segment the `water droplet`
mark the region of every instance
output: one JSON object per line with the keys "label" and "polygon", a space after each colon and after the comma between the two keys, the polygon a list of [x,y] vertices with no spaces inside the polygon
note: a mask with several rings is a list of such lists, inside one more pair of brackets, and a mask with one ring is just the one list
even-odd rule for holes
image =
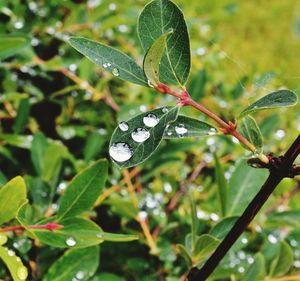
{"label": "water droplet", "polygon": [[254,260],[254,258],[250,256],[250,257],[247,258],[247,261],[249,264],[253,264]]}
{"label": "water droplet", "polygon": [[140,211],[138,214],[139,219],[141,220],[145,220],[148,216],[148,215],[146,211]]}
{"label": "water droplet", "polygon": [[121,142],[111,145],[109,152],[110,155],[115,161],[120,162],[124,162],[128,160],[132,157],[132,152],[128,144]]}
{"label": "water droplet", "polygon": [[285,136],[285,131],[281,129],[280,129],[276,131],[275,134],[275,138],[279,140],[283,139]]}
{"label": "water droplet", "polygon": [[188,130],[187,130],[183,124],[179,124],[178,126],[175,126],[175,130],[177,134],[181,135],[186,134]]}
{"label": "water droplet", "polygon": [[20,280],[26,280],[26,279],[28,275],[28,271],[26,267],[22,266],[18,268],[17,271],[17,276],[18,276]]}
{"label": "water droplet", "polygon": [[103,63],[102,67],[103,65],[103,68],[107,68],[108,66],[108,64],[107,63]]}
{"label": "water droplet", "polygon": [[7,252],[9,256],[14,256],[15,254],[16,253],[12,250],[8,250]]}
{"label": "water droplet", "polygon": [[71,237],[66,240],[66,244],[71,247],[75,246],[77,242],[76,241],[73,237]]}
{"label": "water droplet", "polygon": [[108,8],[109,8],[110,11],[115,11],[117,7],[118,6],[114,3],[110,3]]}
{"label": "water droplet", "polygon": [[18,256],[16,259],[17,262],[21,262],[21,260]]}
{"label": "water droplet", "polygon": [[242,238],[241,241],[243,244],[247,244],[248,243],[248,239],[246,238]]}
{"label": "water droplet", "polygon": [[268,234],[268,239],[270,243],[275,244],[276,244],[278,240],[274,235],[270,234],[269,236]]}
{"label": "water droplet", "polygon": [[166,107],[165,106],[162,110],[163,113],[167,113],[168,112],[168,108]]}
{"label": "water droplet", "polygon": [[242,273],[245,271],[245,268],[243,267],[239,267],[238,270],[241,274]]}
{"label": "water droplet", "polygon": [[208,133],[208,135],[215,135],[217,132],[218,131],[214,128],[211,128]]}
{"label": "water droplet", "polygon": [[24,23],[21,21],[17,21],[14,23],[14,27],[17,29],[22,29],[24,27]]}
{"label": "water droplet", "polygon": [[117,68],[113,68],[112,73],[114,76],[119,76],[119,70]]}
{"label": "water droplet", "polygon": [[78,271],[76,274],[76,278],[80,280],[84,278],[85,277],[85,273],[82,271]]}
{"label": "water droplet", "polygon": [[128,123],[123,121],[123,123],[122,121],[119,125],[120,130],[124,132],[127,131],[128,131],[129,128]]}
{"label": "water droplet", "polygon": [[102,233],[98,233],[97,236],[97,238],[103,238],[103,234]]}
{"label": "water droplet", "polygon": [[138,128],[132,132],[131,135],[132,139],[137,142],[142,143],[146,141],[150,136],[150,134],[148,130],[144,128]]}
{"label": "water droplet", "polygon": [[140,109],[141,112],[146,112],[147,108],[145,105],[140,105],[139,109]]}
{"label": "water droplet", "polygon": [[159,119],[153,114],[150,113],[146,115],[143,119],[144,124],[149,127],[154,127],[159,123]]}
{"label": "water droplet", "polygon": [[166,135],[171,136],[172,134],[172,132],[170,131],[166,133],[168,134]]}

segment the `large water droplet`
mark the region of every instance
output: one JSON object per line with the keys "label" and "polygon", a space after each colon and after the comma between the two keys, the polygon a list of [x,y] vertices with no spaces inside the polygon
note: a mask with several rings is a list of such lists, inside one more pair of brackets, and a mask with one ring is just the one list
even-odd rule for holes
{"label": "large water droplet", "polygon": [[150,134],[148,130],[144,128],[137,128],[136,130],[131,133],[131,136],[134,141],[141,143],[147,140],[150,136]]}
{"label": "large water droplet", "polygon": [[154,127],[159,123],[159,119],[153,114],[150,113],[144,117],[143,120],[144,124],[149,127]]}
{"label": "large water droplet", "polygon": [[165,106],[162,110],[163,113],[167,113],[168,112],[168,108],[166,107]]}
{"label": "large water droplet", "polygon": [[66,241],[66,244],[71,247],[75,246],[77,242],[76,241],[73,237],[69,237]]}
{"label": "large water droplet", "polygon": [[78,271],[76,274],[76,278],[80,280],[84,278],[85,277],[85,273],[82,271]]}
{"label": "large water droplet", "polygon": [[215,135],[217,132],[218,131],[214,128],[211,128],[208,133],[208,135]]}
{"label": "large water droplet", "polygon": [[26,279],[28,275],[28,271],[26,267],[22,266],[18,268],[17,271],[17,276],[18,276],[20,280],[26,280]]}
{"label": "large water droplet", "polygon": [[117,68],[113,68],[112,73],[114,76],[119,76],[119,70]]}
{"label": "large water droplet", "polygon": [[123,121],[123,123],[122,121],[119,125],[120,130],[126,132],[124,131],[128,131],[129,128],[128,123]]}
{"label": "large water droplet", "polygon": [[132,152],[128,144],[121,142],[113,144],[112,144],[109,150],[109,153],[110,155],[115,161],[120,162],[124,162],[128,160],[132,157]]}
{"label": "large water droplet", "polygon": [[183,124],[178,124],[180,125],[175,126],[175,130],[177,134],[181,135],[186,134],[188,130],[187,130]]}

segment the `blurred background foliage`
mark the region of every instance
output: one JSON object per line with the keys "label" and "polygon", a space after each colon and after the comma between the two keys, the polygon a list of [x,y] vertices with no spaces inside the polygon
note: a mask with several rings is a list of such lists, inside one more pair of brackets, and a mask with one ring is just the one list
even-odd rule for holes
{"label": "blurred background foliage", "polygon": [[[157,94],[152,90],[120,81],[96,67],[67,44],[70,35],[83,36],[118,48],[134,57],[141,64],[142,52],[136,32],[137,17],[147,1],[124,0],[120,1],[102,0],[44,1],[0,0],[0,51],[9,36],[21,36],[25,46],[15,55],[2,55],[0,65],[0,182],[4,184],[9,179],[19,174],[25,176],[29,191],[29,197],[40,217],[54,213],[67,182],[87,165],[100,158],[108,158],[108,144],[112,133],[117,124],[141,112],[165,105],[174,105],[175,99]],[[108,185],[94,210],[89,214],[105,231],[134,233],[140,236],[140,241],[121,244],[104,243],[101,247],[101,259],[97,274],[92,280],[180,280],[187,268],[175,245],[188,239],[191,225],[190,204],[187,194],[192,194],[199,223],[197,231],[199,235],[207,232],[222,219],[218,194],[219,187],[229,180],[228,197],[233,198],[240,182],[235,180],[240,173],[251,174],[251,182],[257,189],[263,176],[239,160],[247,157],[243,149],[226,137],[219,136],[213,138],[172,141],[164,141],[158,151],[142,165],[129,171],[120,171],[111,163]],[[300,69],[298,60],[300,47],[300,0],[210,1],[181,1],[177,2],[183,10],[190,30],[193,67],[188,86],[191,96],[228,121],[233,119],[240,109],[275,89],[286,87],[300,94]],[[281,276],[295,276],[300,269],[299,192],[299,180],[285,180],[277,189],[263,210],[224,260],[212,280],[242,280],[253,263],[265,264],[270,280],[276,280]],[[264,135],[264,151],[279,154],[284,151],[300,131],[299,105],[293,108],[259,113],[255,117]],[[30,280],[40,280],[51,264],[63,252],[33,242],[21,234],[11,236],[11,244],[30,268]],[[288,254],[291,258],[285,268],[276,271],[272,261]],[[184,108],[182,112],[206,121],[204,116],[190,108]],[[9,280],[5,267],[0,262],[0,279]],[[250,200],[254,192],[247,192],[242,195]],[[258,252],[262,252],[266,259],[262,262]],[[235,175],[236,167],[241,168]],[[147,228],[152,234],[147,236]]]}

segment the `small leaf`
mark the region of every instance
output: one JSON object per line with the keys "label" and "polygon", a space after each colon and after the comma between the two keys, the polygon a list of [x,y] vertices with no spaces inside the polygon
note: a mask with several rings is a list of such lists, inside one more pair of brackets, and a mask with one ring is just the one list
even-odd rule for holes
{"label": "small leaf", "polygon": [[138,236],[134,235],[124,234],[118,234],[114,233],[102,232],[103,233],[99,234],[104,241],[121,242],[127,242],[131,241],[138,240]]}
{"label": "small leaf", "polygon": [[43,175],[42,174],[44,166],[43,160],[44,162],[44,156],[48,146],[47,138],[45,137],[43,133],[39,133],[35,134],[32,142],[31,157],[32,162],[37,174],[39,175]]}
{"label": "small leaf", "polygon": [[260,253],[257,253],[254,258],[254,262],[249,268],[246,272],[244,277],[243,278],[244,281],[257,281],[264,280],[265,276],[265,260],[264,256]]}
{"label": "small leaf", "polygon": [[294,258],[293,250],[292,249],[287,242],[283,241],[281,241],[280,246],[280,251],[278,255],[272,263],[271,266],[270,272],[270,276],[274,277],[277,276],[282,276],[286,274],[289,270],[293,264]]}
{"label": "small leaf", "polygon": [[195,101],[199,101],[200,99],[204,97],[205,93],[205,88],[207,84],[208,80],[207,73],[205,69],[201,69],[203,70],[199,70],[193,77],[189,83],[188,90],[188,91],[191,96]]}
{"label": "small leaf", "polygon": [[285,226],[289,226],[295,228],[300,228],[300,210],[291,210],[289,211],[279,212],[275,212],[269,215],[267,220],[267,224],[270,225],[275,225],[277,228],[277,225]]}
{"label": "small leaf", "polygon": [[232,228],[236,222],[238,218],[239,217],[226,217],[215,225],[210,231],[209,234],[221,240],[225,237]]}
{"label": "small leaf", "polygon": [[[241,119],[239,124],[238,127],[238,132],[243,135],[246,139],[256,147],[258,153],[261,153],[263,149],[263,138],[260,130],[254,118],[250,116],[246,116]],[[243,147],[247,148],[246,146]]]}
{"label": "small leaf", "polygon": [[83,280],[81,281],[89,280],[91,276],[95,273],[98,267],[99,263],[99,246],[94,246],[81,249],[71,249],[67,251],[57,260],[53,263],[42,280],[45,281],[53,281],[78,280]]}
{"label": "small leaf", "polygon": [[71,37],[69,41],[70,45],[89,59],[96,64],[104,69],[110,72],[115,76],[123,80],[127,81],[144,86],[148,86],[147,79],[141,67],[137,65],[135,61],[130,57],[123,53],[113,48],[82,37]]}
{"label": "small leaf", "polygon": [[20,258],[16,256],[15,252],[5,247],[0,246],[0,260],[1,258],[9,270],[12,277],[14,281],[25,281],[27,280],[28,272],[27,268],[24,266]]}
{"label": "small leaf", "polygon": [[25,36],[17,35],[1,34],[0,37],[1,44],[0,47],[0,60],[2,60],[9,57],[14,55],[22,50],[30,44],[29,38]]}
{"label": "small leaf", "polygon": [[176,247],[176,249],[179,255],[184,258],[184,259],[186,263],[188,268],[191,268],[192,266],[192,259],[189,254],[187,249],[186,249],[184,245],[180,244],[177,244]]}
{"label": "small leaf", "polygon": [[86,143],[83,150],[84,159],[88,162],[97,157],[97,156],[101,150],[106,140],[106,138],[98,132],[94,132],[88,136],[86,140]]}
{"label": "small leaf", "polygon": [[159,108],[139,115],[125,122],[121,122],[114,132],[111,139],[109,153],[111,157],[120,168],[126,168],[138,165],[150,157],[160,144],[165,130],[168,124],[176,120],[179,109],[177,106],[172,108]]}
{"label": "small leaf", "polygon": [[84,170],[75,177],[67,188],[61,200],[57,216],[59,220],[63,219],[63,218],[75,216],[80,214],[84,211],[89,210],[97,199],[102,191],[106,180],[107,174],[107,160],[100,160],[94,164]]}
{"label": "small leaf", "polygon": [[15,122],[13,126],[13,130],[15,134],[19,134],[23,132],[28,121],[30,110],[30,105],[28,97],[23,99],[22,98],[18,107],[17,114],[17,118],[16,116]]}
{"label": "small leaf", "polygon": [[246,161],[241,161],[232,175],[230,179],[228,184],[227,207],[227,216],[231,216],[240,215],[244,210],[260,189],[262,185],[267,178],[268,172],[262,169],[253,169],[247,165]]}
{"label": "small leaf", "polygon": [[248,107],[243,111],[240,113],[239,118],[240,118],[251,113],[261,110],[266,109],[285,107],[293,106],[297,104],[298,100],[298,99],[297,95],[293,92],[288,90],[278,90],[280,91],[273,92],[265,96],[254,103]]}
{"label": "small leaf", "polygon": [[138,32],[141,43],[145,51],[149,49],[157,38],[169,31],[172,28],[174,32],[169,37],[167,41],[165,54],[163,56],[160,67],[160,81],[167,84],[176,84],[185,85],[189,75],[191,62],[190,53],[190,45],[188,32],[182,11],[172,2],[168,0],[155,0],[146,5],[139,18],[138,23]]}
{"label": "small leaf", "polygon": [[159,85],[159,68],[161,60],[165,50],[167,38],[173,31],[174,30],[169,30],[171,31],[166,32],[156,39],[147,52],[145,56],[143,65],[144,71],[149,81],[155,85]]}
{"label": "small leaf", "polygon": [[217,133],[217,129],[209,124],[199,120],[185,116],[181,115],[179,115],[175,122],[171,123],[167,128],[164,133],[164,139],[189,138],[187,137],[201,137],[210,135],[214,135]]}
{"label": "small leaf", "polygon": [[220,243],[220,240],[208,234],[203,234],[197,238],[195,246],[193,253],[193,260],[194,260],[198,263],[203,261],[204,259],[208,258],[211,253],[215,250]]}
{"label": "small leaf", "polygon": [[0,225],[11,220],[12,219],[16,217],[18,210],[22,204],[23,204],[26,199],[26,186],[23,178],[19,176],[17,176],[10,181],[0,189],[0,204],[1,208],[0,217]]}

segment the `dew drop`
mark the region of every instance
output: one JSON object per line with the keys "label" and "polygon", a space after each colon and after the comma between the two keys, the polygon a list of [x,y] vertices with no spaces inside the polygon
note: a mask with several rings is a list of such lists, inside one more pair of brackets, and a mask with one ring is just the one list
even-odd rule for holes
{"label": "dew drop", "polygon": [[120,130],[124,132],[127,131],[128,131],[129,128],[128,123],[123,121],[123,123],[122,121],[119,125]]}
{"label": "dew drop", "polygon": [[99,233],[95,236],[97,236],[97,238],[103,238],[103,234],[101,233]]}
{"label": "dew drop", "polygon": [[16,253],[12,250],[8,250],[7,252],[9,256],[14,256],[15,254]]}
{"label": "dew drop", "polygon": [[82,271],[78,271],[76,274],[76,278],[79,280],[83,279],[85,276],[84,272]]}
{"label": "dew drop", "polygon": [[159,123],[159,119],[153,114],[150,113],[143,118],[143,122],[146,126],[150,127],[154,127]]}
{"label": "dew drop", "polygon": [[270,243],[275,244],[279,241],[278,240],[274,235],[270,234],[269,236],[268,234],[268,239]]}
{"label": "dew drop", "polygon": [[66,240],[66,244],[71,247],[75,246],[77,242],[75,240],[73,237],[71,237]]}
{"label": "dew drop", "polygon": [[21,262],[21,260],[18,256],[16,259],[17,262]]}
{"label": "dew drop", "polygon": [[150,136],[150,134],[148,130],[144,128],[138,128],[132,132],[131,135],[132,139],[137,142],[140,143],[142,143],[146,141]]}
{"label": "dew drop", "polygon": [[166,133],[168,134],[166,135],[171,136],[172,134],[172,132],[170,131]]}
{"label": "dew drop", "polygon": [[188,131],[183,124],[179,124],[178,126],[175,126],[175,130],[177,134],[182,135],[187,133]]}
{"label": "dew drop", "polygon": [[142,220],[146,220],[147,216],[148,218],[148,213],[145,211],[140,211],[138,214],[139,219]]}
{"label": "dew drop", "polygon": [[118,69],[117,68],[113,68],[112,73],[114,76],[119,76],[119,74],[120,74]]}
{"label": "dew drop", "polygon": [[103,63],[102,67],[103,65],[103,68],[107,68],[108,66],[108,64],[107,63]]}
{"label": "dew drop", "polygon": [[112,144],[109,150],[109,153],[110,155],[115,161],[120,162],[124,162],[128,160],[132,157],[132,152],[129,145],[125,143],[121,142],[113,144]]}
{"label": "dew drop", "polygon": [[26,279],[28,275],[28,271],[26,267],[22,266],[18,268],[17,271],[17,275],[20,280],[26,280]]}
{"label": "dew drop", "polygon": [[214,128],[211,128],[208,133],[208,135],[215,135],[217,132],[218,131]]}
{"label": "dew drop", "polygon": [[168,108],[167,107],[163,107],[162,111],[163,113],[167,113],[168,112]]}

